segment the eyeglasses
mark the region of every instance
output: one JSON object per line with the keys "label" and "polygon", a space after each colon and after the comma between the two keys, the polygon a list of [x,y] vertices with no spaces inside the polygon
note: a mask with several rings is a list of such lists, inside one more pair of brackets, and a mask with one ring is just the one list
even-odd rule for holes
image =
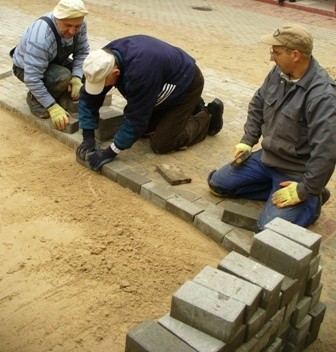
{"label": "eyeglasses", "polygon": [[279,52],[275,51],[272,49],[270,49],[270,55],[273,57],[277,57],[282,54],[282,53],[287,50],[284,50]]}
{"label": "eyeglasses", "polygon": [[275,51],[272,49],[270,49],[270,55],[273,57],[277,57],[281,55],[282,53],[286,52],[293,51],[292,49],[286,48],[284,50],[277,52],[279,51]]}

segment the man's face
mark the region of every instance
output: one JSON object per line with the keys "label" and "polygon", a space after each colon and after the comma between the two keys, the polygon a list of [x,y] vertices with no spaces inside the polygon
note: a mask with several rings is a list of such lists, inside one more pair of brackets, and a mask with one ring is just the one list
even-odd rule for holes
{"label": "man's face", "polygon": [[272,48],[270,51],[270,60],[275,62],[280,68],[283,73],[287,74],[291,73],[292,68],[294,62],[292,52],[294,51],[283,46],[272,46]]}
{"label": "man's face", "polygon": [[80,18],[68,19],[57,19],[56,21],[58,29],[60,36],[66,39],[70,39],[74,37],[78,32],[83,22],[84,18],[85,17],[78,17]]}

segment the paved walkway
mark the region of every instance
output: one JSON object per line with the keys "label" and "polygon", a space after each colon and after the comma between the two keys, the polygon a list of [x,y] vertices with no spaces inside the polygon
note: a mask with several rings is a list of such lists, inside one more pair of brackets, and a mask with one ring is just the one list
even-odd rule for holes
{"label": "paved walkway", "polygon": [[[222,1],[187,1],[172,0],[168,2],[162,1],[137,1],[125,0],[117,5],[118,13],[132,14],[142,21],[153,23],[167,23],[176,28],[184,28],[187,22],[189,32],[197,33],[200,42],[207,42],[212,35],[217,35],[229,30],[231,42],[253,47],[258,44],[260,36],[273,30],[277,26],[294,18],[310,27],[314,35],[316,55],[328,52],[322,65],[333,67],[336,54],[334,42],[335,19],[328,20],[323,16],[318,16],[305,12],[292,9],[277,8],[269,4],[263,4],[257,1],[240,0],[237,4],[234,0]],[[216,216],[216,224],[219,220],[226,202],[211,195],[205,181],[209,171],[231,160],[233,147],[240,137],[246,114],[247,105],[257,86],[237,79],[219,74],[215,67],[202,67],[206,79],[205,92],[205,99],[211,101],[213,97],[217,96],[224,100],[226,109],[224,130],[215,137],[210,138],[186,151],[163,156],[152,154],[147,140],[138,141],[132,149],[122,153],[118,159],[132,169],[165,187],[165,183],[155,170],[155,165],[162,163],[171,163],[182,167],[192,178],[192,183],[186,185],[174,186],[173,191],[177,195],[206,209]],[[7,54],[10,48],[14,46],[26,27],[36,18],[35,14],[29,14],[19,9],[14,10],[0,5],[1,21],[2,25],[0,29],[1,40],[0,81],[1,104],[7,108],[17,112],[32,122],[37,124],[64,142],[76,148],[81,139],[80,132],[70,135],[51,130],[47,121],[39,121],[30,115],[25,101],[26,89],[16,87],[20,84],[14,76],[10,74],[11,62]],[[323,209],[322,216],[311,228],[315,232],[322,234],[324,239],[336,233],[335,202],[332,198]],[[92,50],[99,48],[110,39],[90,36]],[[108,8],[113,8],[109,0],[87,0],[88,7],[93,4]],[[125,101],[116,95],[113,102],[121,108]],[[204,4],[213,11],[194,11],[193,7],[204,8]],[[336,179],[334,176],[330,182],[331,192],[335,190]],[[233,227],[225,227],[220,229],[228,233]],[[274,17],[274,10],[280,11],[281,15]],[[251,206],[260,207],[260,204],[249,202]],[[249,238],[253,234],[243,230]]]}

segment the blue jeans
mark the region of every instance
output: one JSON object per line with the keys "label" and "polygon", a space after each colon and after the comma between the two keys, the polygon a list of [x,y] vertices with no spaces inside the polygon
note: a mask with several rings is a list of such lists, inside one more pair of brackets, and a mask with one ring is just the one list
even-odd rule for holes
{"label": "blue jeans", "polygon": [[260,160],[261,154],[261,149],[251,155],[242,165],[235,168],[230,164],[226,164],[221,168],[213,173],[209,181],[209,185],[216,193],[220,193],[224,196],[236,198],[239,197],[254,200],[258,200],[266,202],[261,214],[257,222],[257,231],[263,230],[266,224],[276,217],[278,217],[300,226],[305,227],[315,222],[320,204],[318,196],[314,196],[303,202],[296,205],[283,208],[278,208],[272,204],[271,198],[273,193],[280,189],[280,183],[284,181],[293,181],[300,182],[300,179],[294,178],[279,172],[270,167],[264,166]]}

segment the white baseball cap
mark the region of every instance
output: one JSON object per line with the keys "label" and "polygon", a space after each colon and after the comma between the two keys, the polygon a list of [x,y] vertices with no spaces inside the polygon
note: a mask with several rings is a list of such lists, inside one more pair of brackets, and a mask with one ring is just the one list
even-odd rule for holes
{"label": "white baseball cap", "polygon": [[92,95],[96,95],[100,94],[103,90],[105,85],[105,80],[107,76],[111,73],[113,68],[115,64],[115,59],[114,55],[102,49],[98,49],[100,50],[93,51],[88,55],[84,61],[83,66],[83,71],[86,77],[85,82],[85,88],[86,92]]}
{"label": "white baseball cap", "polygon": [[69,19],[83,17],[89,13],[85,7],[85,6],[82,0],[60,0],[58,4],[55,7],[53,11],[53,15],[58,19]]}

